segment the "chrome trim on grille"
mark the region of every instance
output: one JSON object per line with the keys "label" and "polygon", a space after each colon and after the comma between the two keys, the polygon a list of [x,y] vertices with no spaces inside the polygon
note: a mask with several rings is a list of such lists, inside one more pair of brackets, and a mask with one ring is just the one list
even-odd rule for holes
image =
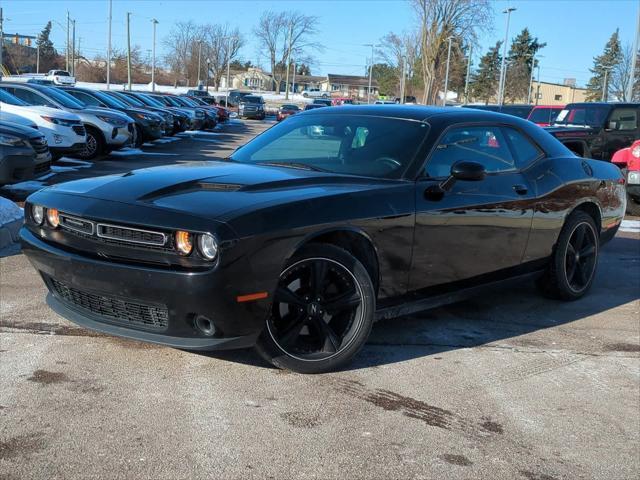
{"label": "chrome trim on grille", "polygon": [[[165,233],[161,232],[146,230],[119,225],[103,223],[98,223],[96,233],[98,237],[107,239],[120,241],[126,243],[142,244],[146,245],[163,246],[167,243],[168,236]],[[120,236],[106,234],[100,231],[103,227],[108,227],[131,231],[161,236],[162,240],[161,242],[136,240],[124,238]]]}
{"label": "chrome trim on grille", "polygon": [[[64,228],[84,234],[89,235],[93,235],[95,230],[95,226],[94,222],[77,217],[71,216],[66,214],[60,213],[59,216],[60,222],[60,226]],[[91,231],[84,230],[81,228],[72,226],[65,222],[69,221],[67,220],[85,225],[91,225]]]}

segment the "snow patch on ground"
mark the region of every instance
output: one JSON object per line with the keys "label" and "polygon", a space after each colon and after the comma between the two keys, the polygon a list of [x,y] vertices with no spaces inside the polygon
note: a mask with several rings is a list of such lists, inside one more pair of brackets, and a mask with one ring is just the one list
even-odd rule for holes
{"label": "snow patch on ground", "polygon": [[0,226],[4,225],[19,219],[22,219],[24,215],[23,209],[21,208],[13,202],[3,197],[0,197]]}
{"label": "snow patch on ground", "polygon": [[24,211],[13,202],[3,197],[0,197],[0,257],[16,254],[21,250],[18,242],[18,233],[24,221]]}
{"label": "snow patch on ground", "polygon": [[[31,180],[9,185],[6,185],[2,187],[3,190],[12,191],[10,190],[19,191],[33,191],[38,190],[44,188],[45,184],[40,181],[35,180]],[[53,173],[46,176],[39,178],[43,180],[53,175]]]}
{"label": "snow patch on ground", "polygon": [[114,151],[109,154],[112,156],[119,156],[117,157],[126,156],[136,155],[143,156],[177,156],[181,154],[177,153],[170,153],[150,152],[146,152],[142,150],[135,148],[129,149],[123,149],[118,151]]}
{"label": "snow patch on ground", "polygon": [[76,165],[77,168],[91,168],[93,165],[93,163],[75,159],[70,158],[66,157],[62,157],[59,161],[61,162],[68,163]]}
{"label": "snow patch on ground", "polygon": [[622,232],[636,233],[640,233],[640,221],[634,220],[623,220],[622,222],[619,230]]}

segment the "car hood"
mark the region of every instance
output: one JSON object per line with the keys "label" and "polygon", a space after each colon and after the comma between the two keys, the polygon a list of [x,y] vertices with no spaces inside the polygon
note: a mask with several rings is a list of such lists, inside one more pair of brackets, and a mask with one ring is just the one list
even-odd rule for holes
{"label": "car hood", "polygon": [[89,108],[86,108],[78,110],[73,110],[80,115],[86,114],[91,115],[107,115],[117,117],[127,121],[131,121],[131,119],[125,114],[112,109],[99,107],[93,107]]}
{"label": "car hood", "polygon": [[22,125],[15,123],[10,122],[0,121],[0,133],[16,135],[22,138],[40,138],[44,136],[41,133],[34,129],[27,126]]}
{"label": "car hood", "polygon": [[0,109],[0,122],[9,122],[36,129],[37,129],[37,125],[33,121],[19,115],[7,112],[1,111]]}
{"label": "car hood", "polygon": [[275,205],[300,201],[338,194],[349,194],[358,191],[397,185],[399,181],[332,174],[291,168],[252,165],[220,161],[208,162],[194,162],[186,165],[157,167],[132,171],[127,173],[79,180],[56,185],[41,191],[50,194],[58,193],[129,204],[143,205],[176,211],[220,221],[226,221],[238,215]]}
{"label": "car hood", "polygon": [[42,106],[29,105],[25,106],[18,106],[16,105],[6,106],[6,104],[2,104],[2,109],[10,109],[12,114],[13,113],[19,114],[19,112],[23,112],[26,114],[31,114],[44,115],[62,119],[80,122],[80,117],[73,113],[60,109]]}

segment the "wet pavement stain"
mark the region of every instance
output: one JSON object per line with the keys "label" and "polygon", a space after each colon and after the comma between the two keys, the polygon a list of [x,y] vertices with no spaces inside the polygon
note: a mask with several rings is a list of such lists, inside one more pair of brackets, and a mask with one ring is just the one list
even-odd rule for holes
{"label": "wet pavement stain", "polygon": [[624,343],[616,343],[614,344],[610,344],[606,346],[607,351],[630,352],[640,352],[640,345],[636,344]]}
{"label": "wet pavement stain", "polygon": [[537,473],[525,470],[520,470],[519,472],[522,476],[528,480],[557,480],[557,478],[547,474],[541,473]]}
{"label": "wet pavement stain", "polygon": [[310,415],[303,412],[295,411],[293,412],[287,412],[280,414],[280,417],[293,427],[302,428],[306,428],[308,429],[317,427],[321,424],[316,415]]}
{"label": "wet pavement stain", "polygon": [[32,376],[26,380],[44,385],[48,385],[62,383],[70,381],[67,375],[61,372],[52,372],[44,370],[37,370],[33,372]]}
{"label": "wet pavement stain", "polygon": [[462,455],[450,454],[444,454],[438,457],[450,464],[460,466],[470,466],[474,463],[466,457]]}
{"label": "wet pavement stain", "polygon": [[45,447],[44,437],[40,434],[28,434],[10,438],[6,440],[0,439],[0,459],[7,459],[26,455],[42,449]]}
{"label": "wet pavement stain", "polygon": [[104,337],[105,335],[100,333],[91,331],[83,328],[63,325],[52,324],[37,322],[10,322],[4,322],[0,327],[17,330],[25,330],[35,334],[68,336],[91,337]]}
{"label": "wet pavement stain", "polygon": [[503,434],[504,430],[501,424],[494,422],[490,420],[485,420],[484,422],[480,424],[481,428],[486,431],[492,433]]}

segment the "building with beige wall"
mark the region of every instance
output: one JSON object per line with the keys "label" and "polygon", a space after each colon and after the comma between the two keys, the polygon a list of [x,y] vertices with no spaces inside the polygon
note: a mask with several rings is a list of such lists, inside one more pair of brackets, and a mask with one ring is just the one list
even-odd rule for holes
{"label": "building with beige wall", "polygon": [[[575,102],[584,102],[586,97],[587,89],[576,87],[569,84],[560,84],[545,82],[540,82],[534,81],[532,87],[533,94],[532,97],[532,103],[536,105],[563,105]],[[523,103],[527,103],[525,98]]]}

